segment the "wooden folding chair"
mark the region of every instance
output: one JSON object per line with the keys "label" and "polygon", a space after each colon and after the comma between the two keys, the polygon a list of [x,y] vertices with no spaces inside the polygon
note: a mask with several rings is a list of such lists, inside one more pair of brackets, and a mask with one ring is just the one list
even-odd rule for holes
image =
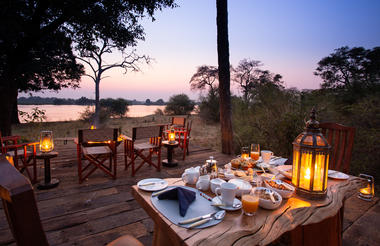
{"label": "wooden folding chair", "polygon": [[176,134],[176,139],[179,143],[179,147],[183,150],[183,160],[185,160],[185,156],[188,155],[189,155],[189,146],[190,136],[192,125],[192,120],[188,120],[190,121],[187,121],[186,128],[181,129],[177,129]]}
{"label": "wooden folding chair", "polygon": [[[114,179],[116,179],[117,163],[117,149],[118,129],[107,128],[103,129],[84,129],[78,131],[77,151],[78,165],[78,171],[79,183],[82,183],[90,175],[96,170],[99,169]],[[105,164],[108,159],[108,165]]]}
{"label": "wooden folding chair", "polygon": [[0,132],[0,136],[1,150],[2,154],[12,157],[14,165],[21,173],[25,172],[28,177],[33,184],[37,182],[36,154],[36,147],[39,143],[38,142],[22,143],[18,143],[20,139],[20,136],[6,136],[2,137]]}
{"label": "wooden folding chair", "polygon": [[[162,135],[164,126],[160,125],[155,126],[139,127],[133,128],[133,132],[132,139],[124,139],[124,147],[125,167],[126,171],[129,166],[132,166],[132,177],[142,167],[144,163],[154,167],[159,171],[161,170],[161,147]],[[142,160],[139,165],[135,168],[135,162],[137,157],[140,157]],[[153,154],[157,154],[157,163],[153,163],[152,158]],[[144,150],[145,151],[149,151],[149,153],[145,154]],[[128,158],[131,160],[128,163]]]}
{"label": "wooden folding chair", "polygon": [[329,143],[333,148],[329,165],[329,169],[340,171],[347,173],[349,172],[351,158],[354,140],[355,128],[345,126],[340,124],[334,123],[320,123],[320,127],[322,131],[322,133],[326,138]]}

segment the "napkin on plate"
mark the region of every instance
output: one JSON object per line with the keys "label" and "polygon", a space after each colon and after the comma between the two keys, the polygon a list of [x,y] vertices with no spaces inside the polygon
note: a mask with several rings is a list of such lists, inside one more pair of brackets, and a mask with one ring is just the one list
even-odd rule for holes
{"label": "napkin on plate", "polygon": [[178,200],[179,206],[179,210],[180,214],[182,217],[186,215],[187,210],[191,203],[195,200],[197,194],[193,191],[189,190],[179,187],[177,187],[161,194],[158,197],[159,200],[167,199],[172,200]]}

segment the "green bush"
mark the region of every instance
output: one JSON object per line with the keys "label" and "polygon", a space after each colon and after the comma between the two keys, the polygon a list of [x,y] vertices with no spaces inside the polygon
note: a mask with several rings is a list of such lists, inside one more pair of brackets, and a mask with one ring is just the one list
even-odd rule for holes
{"label": "green bush", "polygon": [[128,111],[128,104],[127,100],[120,98],[116,99],[109,98],[105,99],[101,99],[100,102],[101,107],[106,108],[109,112],[110,116],[117,117],[123,117]]}
{"label": "green bush", "polygon": [[185,94],[179,94],[171,97],[170,98],[165,108],[165,114],[170,115],[186,115],[191,113],[194,109],[195,104],[194,101],[190,100],[188,96]]}

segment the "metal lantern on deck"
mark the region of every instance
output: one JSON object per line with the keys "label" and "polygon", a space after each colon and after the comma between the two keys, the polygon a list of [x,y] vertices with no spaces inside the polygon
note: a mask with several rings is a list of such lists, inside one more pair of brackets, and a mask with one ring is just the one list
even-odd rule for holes
{"label": "metal lantern on deck", "polygon": [[328,169],[331,148],[324,136],[323,136],[319,127],[319,122],[315,119],[316,110],[313,108],[310,115],[310,120],[306,122],[306,127],[304,132],[297,136],[293,143],[293,159],[292,182],[296,189],[297,194],[312,199],[321,199],[326,196]]}
{"label": "metal lantern on deck", "polygon": [[41,131],[40,138],[40,151],[45,153],[47,152],[51,152],[54,148],[53,135],[52,131]]}
{"label": "metal lantern on deck", "polygon": [[175,132],[173,127],[172,127],[169,132],[168,135],[169,144],[170,143],[174,143],[175,141]]}

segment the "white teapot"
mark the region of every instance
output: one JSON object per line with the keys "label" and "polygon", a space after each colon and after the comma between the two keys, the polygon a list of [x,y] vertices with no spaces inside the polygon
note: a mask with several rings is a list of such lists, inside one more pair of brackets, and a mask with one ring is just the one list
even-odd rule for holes
{"label": "white teapot", "polygon": [[199,166],[197,167],[193,167],[186,169],[182,175],[182,180],[187,184],[196,184],[197,181],[200,175],[199,170],[200,167]]}

